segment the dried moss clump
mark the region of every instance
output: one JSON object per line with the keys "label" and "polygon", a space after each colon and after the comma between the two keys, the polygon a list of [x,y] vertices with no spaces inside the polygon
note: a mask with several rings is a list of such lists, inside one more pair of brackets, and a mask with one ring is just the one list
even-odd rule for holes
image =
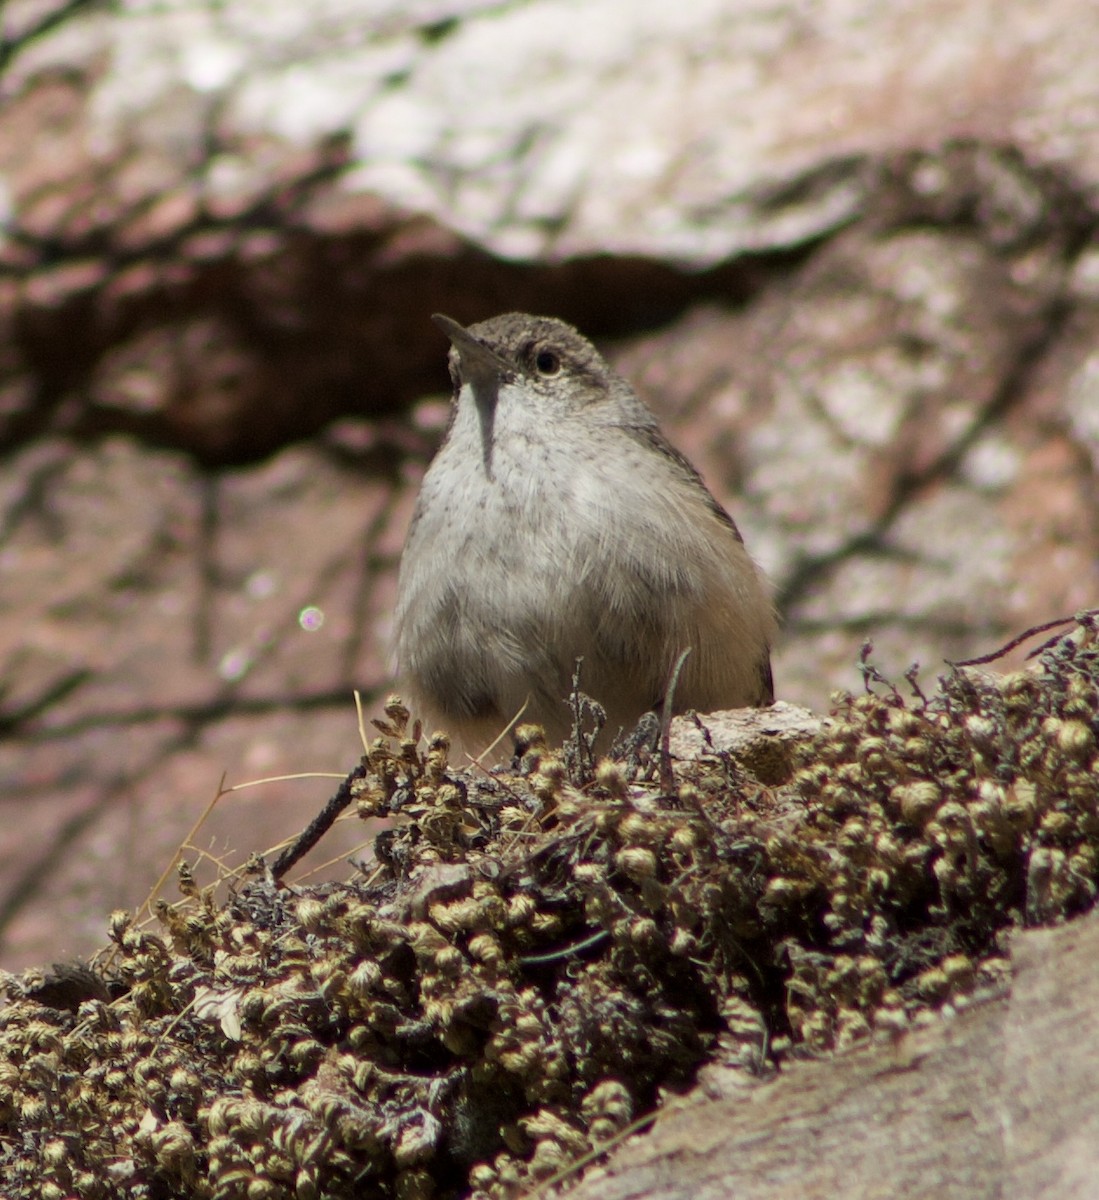
{"label": "dried moss clump", "polygon": [[607,1141],[714,1057],[760,1072],[790,1053],[827,1050],[884,1028],[892,1030],[1003,983],[1005,932],[1019,925],[1060,920],[1092,904],[1099,876],[1099,653],[1094,622],[1047,648],[1037,669],[997,679],[954,671],[931,698],[882,686],[839,703],[834,719],[799,748],[786,781],[765,786],[730,754],[714,749],[676,767],[674,792],[661,791],[643,757],[569,769],[530,732],[513,770],[490,776],[451,768],[443,738],[420,750],[399,704],[354,779],[362,814],[392,816],[371,877],[321,889],[280,885],[263,871],[223,902],[182,875],[183,901],[159,908],[160,931],[140,928],[124,913],[112,920],[113,955],[102,967],[8,979],[9,1002],[0,1014],[0,1172],[6,1197],[338,1197],[512,1196]]}

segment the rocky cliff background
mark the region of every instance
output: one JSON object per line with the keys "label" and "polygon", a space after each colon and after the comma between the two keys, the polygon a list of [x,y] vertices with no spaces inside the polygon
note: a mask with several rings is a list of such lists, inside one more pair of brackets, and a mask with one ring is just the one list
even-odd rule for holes
{"label": "rocky cliff background", "polygon": [[[347,772],[361,753],[351,689],[376,707],[386,688],[394,571],[417,480],[446,422],[445,342],[426,318],[435,310],[469,321],[513,308],[557,314],[581,326],[636,385],[732,512],[773,581],[785,628],[775,670],[779,695],[823,711],[833,688],[856,687],[863,639],[893,674],[987,652],[1022,628],[1094,604],[1099,593],[1099,75],[1099,10],[1085,0],[760,1],[527,0],[523,3],[331,0],[294,7],[263,0],[104,3],[9,0],[0,14],[0,959],[8,970],[99,946],[109,910],[139,904],[219,786],[288,772]],[[239,858],[296,833],[336,784],[317,779],[266,785],[224,797],[200,837],[211,856]],[[329,855],[353,854],[364,832],[353,823]]]}

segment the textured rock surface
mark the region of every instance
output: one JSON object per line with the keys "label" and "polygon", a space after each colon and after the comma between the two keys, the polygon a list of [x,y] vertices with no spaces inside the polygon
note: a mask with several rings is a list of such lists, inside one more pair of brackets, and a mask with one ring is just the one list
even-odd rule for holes
{"label": "textured rock surface", "polygon": [[838,1061],[796,1063],[769,1087],[709,1103],[696,1094],[694,1103],[658,1122],[651,1137],[626,1149],[572,1193],[577,1200],[622,1200],[644,1196],[651,1200],[715,1200],[733,1193],[744,1200],[784,1200],[792,1195],[819,1200],[837,1195],[915,1200],[932,1194],[952,1200],[994,1200],[1002,1195],[1090,1200],[1099,1174],[1095,1135],[1099,1113],[1086,1071],[1095,1066],[1099,1045],[1094,1009],[1099,923],[1091,916],[1062,929],[1026,931],[1012,941],[1012,993],[890,1043],[857,1050]]}
{"label": "textured rock surface", "polygon": [[[0,142],[0,593],[0,951],[8,967],[89,948],[110,907],[138,904],[219,783],[312,768],[342,775],[360,752],[349,690],[384,691],[392,577],[415,480],[444,423],[445,346],[425,318],[438,309],[468,320],[513,307],[563,315],[594,336],[647,397],[735,515],[776,584],[787,629],[775,669],[780,696],[822,710],[833,686],[853,686],[863,637],[888,670],[981,653],[1031,623],[1070,613],[1099,596],[1099,244],[1099,87],[1092,62],[1099,12],[1086,0],[787,4],[553,3],[321,3],[294,11],[274,2],[89,4],[20,0],[5,5]],[[262,849],[299,829],[330,787],[319,780],[233,794],[215,812],[210,851]]]}

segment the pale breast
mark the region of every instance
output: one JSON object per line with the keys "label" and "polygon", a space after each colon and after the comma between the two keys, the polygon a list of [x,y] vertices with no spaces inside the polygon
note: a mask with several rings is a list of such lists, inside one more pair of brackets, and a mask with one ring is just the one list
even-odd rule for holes
{"label": "pale breast", "polygon": [[582,689],[606,706],[611,727],[628,726],[663,699],[672,666],[682,650],[691,649],[676,692],[676,708],[708,709],[760,702],[760,662],[766,658],[773,620],[757,572],[731,526],[718,518],[704,489],[659,455],[617,429],[601,430],[578,443],[540,441],[529,429],[497,443],[487,468],[474,429],[456,427],[425,476],[417,514],[402,561],[398,608],[398,655],[407,687],[445,724],[507,722],[526,701],[525,719],[540,721],[555,738],[568,732],[567,698],[577,658],[582,658]]}

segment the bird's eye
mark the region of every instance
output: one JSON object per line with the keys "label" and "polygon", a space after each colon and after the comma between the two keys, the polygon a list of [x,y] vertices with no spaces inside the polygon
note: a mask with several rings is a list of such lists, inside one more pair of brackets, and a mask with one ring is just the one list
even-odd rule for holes
{"label": "bird's eye", "polygon": [[534,364],[540,375],[548,377],[556,375],[561,370],[561,359],[553,350],[544,349],[539,351],[535,357]]}

